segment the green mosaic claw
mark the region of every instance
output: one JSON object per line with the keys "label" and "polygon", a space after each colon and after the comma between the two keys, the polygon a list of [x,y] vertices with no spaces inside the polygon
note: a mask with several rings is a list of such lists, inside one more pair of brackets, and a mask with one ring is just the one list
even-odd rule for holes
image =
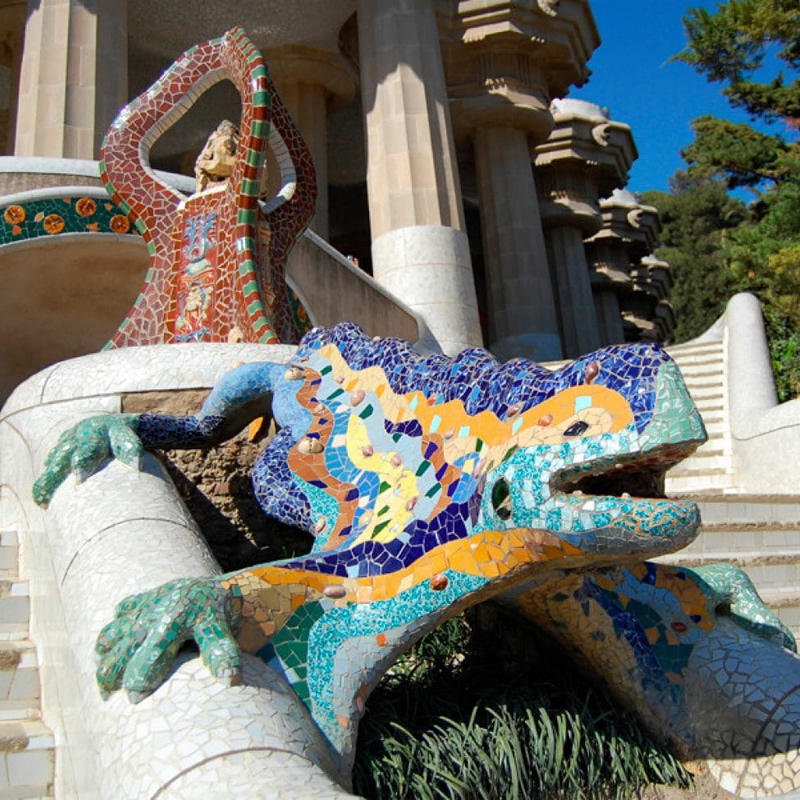
{"label": "green mosaic claw", "polygon": [[691,570],[697,575],[710,587],[718,613],[729,615],[734,622],[764,639],[776,641],[789,650],[797,652],[796,640],[791,631],[774,612],[765,605],[747,574],[739,568],[729,563],[715,563],[696,567]]}
{"label": "green mosaic claw", "polygon": [[95,648],[100,661],[95,675],[101,689],[108,692],[124,687],[135,703],[151,693],[164,681],[181,646],[191,637],[197,642],[202,661],[214,676],[232,685],[240,680],[241,654],[233,634],[239,623],[238,603],[231,593],[221,587],[217,578],[175,580],[148,592],[128,597],[117,606],[115,619],[101,630]]}
{"label": "green mosaic claw", "polygon": [[103,415],[83,420],[61,435],[56,445],[47,456],[43,472],[34,484],[32,492],[34,500],[38,505],[46,507],[57,489],[72,471],[81,482],[94,473],[111,456],[130,466],[138,467],[143,448],[136,431],[138,417],[134,415]]}

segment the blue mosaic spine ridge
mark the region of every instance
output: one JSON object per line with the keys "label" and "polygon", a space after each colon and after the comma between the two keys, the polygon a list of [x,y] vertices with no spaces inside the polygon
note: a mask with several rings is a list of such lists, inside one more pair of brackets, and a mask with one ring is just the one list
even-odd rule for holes
{"label": "blue mosaic spine ridge", "polygon": [[221,442],[237,433],[256,417],[273,415],[272,402],[273,395],[281,395],[275,405],[274,416],[278,424],[300,435],[299,429],[310,424],[312,417],[296,400],[297,383],[283,380],[286,365],[264,362],[244,365],[227,373],[215,387],[196,416],[174,416],[158,414],[143,414],[138,418],[137,431],[145,448],[186,448],[207,447]]}
{"label": "blue mosaic spine ridge", "polygon": [[656,391],[656,376],[662,364],[672,360],[659,345],[648,343],[619,345],[592,352],[555,371],[524,359],[515,359],[502,365],[487,351],[475,348],[466,350],[454,357],[439,355],[422,356],[404,341],[392,338],[375,340],[368,337],[354,323],[341,323],[330,329],[317,328],[306,334],[299,346],[295,359],[300,360],[328,344],[335,345],[353,371],[375,366],[383,370],[393,391],[400,394],[419,390],[427,396],[436,395],[440,402],[461,400],[470,416],[489,409],[501,418],[512,405],[519,403],[523,412],[566,389],[585,384],[587,367],[594,362],[600,366],[593,383],[624,393],[634,413],[637,430],[641,432],[652,418]]}

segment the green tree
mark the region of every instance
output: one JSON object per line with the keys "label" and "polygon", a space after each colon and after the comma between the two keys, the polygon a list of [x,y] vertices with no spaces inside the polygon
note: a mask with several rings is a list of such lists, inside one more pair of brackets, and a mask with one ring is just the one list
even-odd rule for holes
{"label": "green tree", "polygon": [[[744,108],[753,118],[788,120],[797,123],[800,119],[800,81],[797,74],[800,69],[800,0],[728,0],[718,3],[714,13],[702,8],[691,8],[683,19],[689,44],[677,57],[694,67],[711,81],[725,84],[723,92],[734,107]],[[754,78],[764,66],[768,54],[773,55],[781,66],[770,81],[759,81]]]}
{"label": "green tree", "polygon": [[[697,332],[698,307],[710,311],[719,292],[725,300],[732,291],[750,290],[758,294],[764,307],[776,375],[782,400],[800,391],[800,144],[796,141],[800,123],[800,0],[719,0],[714,11],[691,7],[684,18],[688,43],[675,58],[691,65],[711,81],[720,83],[731,106],[745,110],[759,127],[704,115],[693,122],[695,141],[682,152],[689,170],[678,175],[665,204],[666,221],[663,257],[678,265],[673,295],[679,334],[684,338]],[[695,243],[682,232],[677,238],[673,226],[691,232],[691,223],[680,215],[670,217],[674,204],[703,211],[702,197],[710,190],[707,181],[716,182],[717,191],[744,186],[752,188],[756,199],[732,225],[729,218],[703,217],[707,223],[719,226]],[[688,296],[693,290],[703,295],[693,301]],[[780,133],[767,132],[767,124],[780,129]],[[673,242],[677,252],[669,252]]]}
{"label": "green tree", "polygon": [[658,208],[662,225],[661,244],[655,255],[670,264],[674,282],[671,297],[676,319],[674,334],[676,342],[685,341],[701,334],[723,313],[727,302],[734,290],[733,276],[724,266],[721,246],[726,233],[736,229],[748,216],[743,202],[728,195],[725,180],[718,178],[690,176],[685,171],[679,171],[670,179],[670,193],[654,191],[644,193],[641,200]]}

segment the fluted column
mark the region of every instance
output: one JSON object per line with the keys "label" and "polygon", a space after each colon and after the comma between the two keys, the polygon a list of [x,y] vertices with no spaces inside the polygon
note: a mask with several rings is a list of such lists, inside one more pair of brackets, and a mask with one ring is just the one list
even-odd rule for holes
{"label": "fluted column", "polygon": [[312,153],[318,188],[316,212],[310,227],[324,239],[328,239],[328,141],[327,126],[328,114],[343,107],[353,99],[356,85],[355,78],[339,53],[298,45],[291,45],[264,52],[271,75],[284,102]]}
{"label": "fluted column", "polygon": [[[587,256],[594,274],[592,278],[597,313],[605,318],[605,328],[608,335],[618,336],[618,330],[612,322],[615,304],[623,321],[623,329],[627,324],[625,339],[654,338],[649,329],[653,327],[641,302],[644,293],[637,288],[632,278],[632,271],[642,258],[651,253],[657,239],[660,228],[656,209],[651,206],[641,205],[633,194],[626,190],[615,190],[610,197],[599,202],[603,218],[602,228],[586,242]],[[615,338],[602,344],[615,343],[622,340]]]}
{"label": "fluted column", "polygon": [[15,148],[15,154],[95,159],[107,128],[127,98],[127,0],[29,0],[22,65]]}
{"label": "fluted column", "polygon": [[482,342],[453,141],[434,8],[428,0],[359,0],[358,17],[363,107],[366,121],[367,155],[367,182],[372,242],[373,277],[422,315],[442,351],[453,354]]}
{"label": "fluted column", "polygon": [[484,252],[487,266],[488,336],[491,349],[501,360],[522,356],[538,360],[552,360],[562,357],[556,312],[527,137],[523,131],[508,127],[478,128],[474,138],[476,165],[481,206]]}
{"label": "fluted column", "polygon": [[637,154],[629,126],[609,120],[607,112],[596,104],[570,99],[553,101],[554,128],[547,140],[534,148],[535,175],[539,192],[550,266],[555,278],[564,353],[566,357],[575,357],[595,349],[603,344],[591,283],[591,277],[583,242],[599,230],[603,221],[598,200],[626,182],[628,171]]}
{"label": "fluted column", "polygon": [[558,303],[562,325],[563,356],[573,358],[601,347],[601,342],[597,317],[591,287],[589,270],[585,255],[583,230],[575,224],[549,227],[546,234],[548,258],[556,278]]}
{"label": "fluted column", "polygon": [[571,84],[582,84],[588,75],[586,62],[599,40],[587,0],[563,0],[559,2],[517,3],[506,0],[482,0],[452,4],[449,16],[443,13],[440,19],[455,135],[459,145],[472,138],[477,177],[485,264],[487,307],[487,328],[490,349],[503,360],[517,355],[543,361],[562,357],[556,301],[531,162],[531,147],[547,139],[554,124],[549,108],[551,96],[566,93]]}

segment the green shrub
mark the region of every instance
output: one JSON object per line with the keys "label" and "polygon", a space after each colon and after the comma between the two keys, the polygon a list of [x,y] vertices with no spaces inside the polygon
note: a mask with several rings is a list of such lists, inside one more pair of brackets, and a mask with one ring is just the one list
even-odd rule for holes
{"label": "green shrub", "polygon": [[[608,696],[587,685],[554,651],[543,650],[542,657],[531,662],[508,653],[508,630],[505,643],[478,636],[462,615],[433,631],[400,660],[372,695],[361,727],[354,779],[355,791],[371,800],[501,800],[533,798],[625,798],[651,782],[687,787],[690,778],[677,760],[654,744],[639,727],[633,715],[617,710]],[[511,638],[532,635],[527,625],[520,622],[520,630],[511,632]]]}

